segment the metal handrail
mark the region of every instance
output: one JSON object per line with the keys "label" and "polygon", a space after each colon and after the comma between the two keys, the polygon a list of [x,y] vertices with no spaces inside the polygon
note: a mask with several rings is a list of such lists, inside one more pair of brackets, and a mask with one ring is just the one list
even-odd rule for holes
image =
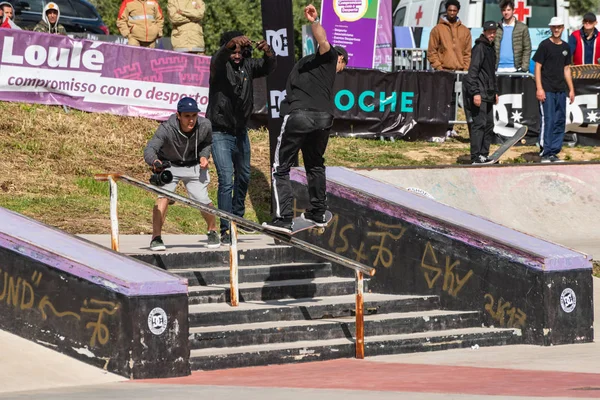
{"label": "metal handrail", "polygon": [[343,266],[354,270],[356,277],[356,338],[355,342],[356,348],[356,358],[364,359],[364,274],[372,277],[375,273],[375,269],[302,240],[290,235],[274,231],[266,227],[235,215],[166,190],[160,187],[154,186],[123,174],[112,173],[114,174],[95,174],[94,179],[100,181],[110,181],[110,190],[111,240],[112,250],[119,251],[117,207],[117,188],[116,181],[120,180],[142,189],[165,197],[170,200],[179,202],[207,213],[229,220],[231,233],[230,258],[230,290],[231,306],[239,306],[237,235],[237,225],[256,231],[291,245],[295,247]]}

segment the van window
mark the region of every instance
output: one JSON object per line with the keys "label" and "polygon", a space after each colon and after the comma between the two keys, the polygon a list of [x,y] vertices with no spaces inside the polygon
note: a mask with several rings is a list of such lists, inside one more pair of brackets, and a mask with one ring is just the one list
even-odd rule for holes
{"label": "van window", "polygon": [[435,22],[436,25],[439,22],[440,18],[446,14],[445,2],[441,2],[439,7],[437,20]]}
{"label": "van window", "polygon": [[394,17],[393,25],[396,26],[404,26],[405,17],[406,11],[406,7],[401,7],[403,8],[398,9]]}
{"label": "van window", "polygon": [[[515,6],[515,15],[519,20],[523,21],[525,20],[530,28],[547,28],[550,19],[555,16],[557,11],[556,6],[556,0],[514,0]],[[480,24],[483,24],[484,21],[491,20],[498,21],[502,19],[501,11],[499,7],[500,0],[485,0],[484,5],[484,17]]]}
{"label": "van window", "polygon": [[58,5],[60,12],[60,16],[75,17],[77,17],[77,15],[71,4],[68,0],[51,0],[54,2]]}
{"label": "van window", "polygon": [[42,11],[44,6],[42,0],[26,0],[22,1],[13,1],[11,2],[13,5],[21,3],[22,9],[22,11],[26,12],[30,12],[37,13],[41,14]]}
{"label": "van window", "polygon": [[93,19],[97,19],[96,12],[89,6],[83,3],[77,1],[73,1],[72,4],[79,18]]}

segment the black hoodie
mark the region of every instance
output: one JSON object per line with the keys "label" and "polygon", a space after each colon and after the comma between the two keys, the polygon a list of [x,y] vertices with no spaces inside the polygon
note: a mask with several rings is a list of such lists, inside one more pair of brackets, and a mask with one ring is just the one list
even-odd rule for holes
{"label": "black hoodie", "polygon": [[188,134],[183,133],[180,129],[179,121],[177,118],[177,114],[173,114],[169,119],[161,124],[152,138],[148,143],[144,151],[144,159],[150,166],[157,159],[164,161],[169,161],[175,165],[184,166],[191,166],[199,164],[200,157],[210,158],[212,141],[212,135],[211,124],[209,120],[205,118],[199,117],[194,129]]}
{"label": "black hoodie", "polygon": [[495,71],[496,67],[496,54],[493,44],[482,34],[476,41],[472,50],[471,61],[467,74],[463,81],[463,87],[469,97],[471,98],[476,95],[481,95],[482,101],[491,102],[495,102],[495,97],[498,93]]}

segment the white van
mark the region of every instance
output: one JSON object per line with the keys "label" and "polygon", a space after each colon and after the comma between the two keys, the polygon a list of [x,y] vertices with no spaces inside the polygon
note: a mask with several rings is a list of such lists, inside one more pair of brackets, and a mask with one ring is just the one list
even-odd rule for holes
{"label": "white van", "polygon": [[[393,14],[393,26],[428,27],[436,26],[441,15],[445,14],[445,0],[400,0]],[[550,20],[553,16],[560,16],[565,23],[565,28],[569,28],[568,8],[570,2],[561,0],[514,0],[515,8],[515,15],[520,21],[525,22],[531,28],[547,28]],[[502,17],[499,6],[500,0],[459,0],[461,7],[458,15],[463,24],[470,28],[482,27],[484,21],[490,20],[499,21]]]}

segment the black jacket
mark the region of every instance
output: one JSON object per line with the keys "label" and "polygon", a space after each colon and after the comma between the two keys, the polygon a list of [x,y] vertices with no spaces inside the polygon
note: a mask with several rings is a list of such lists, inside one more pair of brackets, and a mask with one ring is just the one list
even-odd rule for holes
{"label": "black jacket", "polygon": [[483,101],[494,102],[498,91],[495,73],[496,65],[496,55],[493,43],[490,43],[483,34],[477,40],[472,50],[471,61],[467,74],[463,81],[463,87],[469,97],[471,98],[476,95],[480,95]]}
{"label": "black jacket", "polygon": [[233,51],[224,46],[211,58],[209,88],[209,103],[207,109],[206,116],[212,123],[213,132],[220,131],[235,135],[243,131],[253,110],[253,79],[266,76],[276,69],[276,55],[274,54],[270,57],[266,55],[261,59],[255,58],[244,58],[239,67],[235,68],[229,60]]}

